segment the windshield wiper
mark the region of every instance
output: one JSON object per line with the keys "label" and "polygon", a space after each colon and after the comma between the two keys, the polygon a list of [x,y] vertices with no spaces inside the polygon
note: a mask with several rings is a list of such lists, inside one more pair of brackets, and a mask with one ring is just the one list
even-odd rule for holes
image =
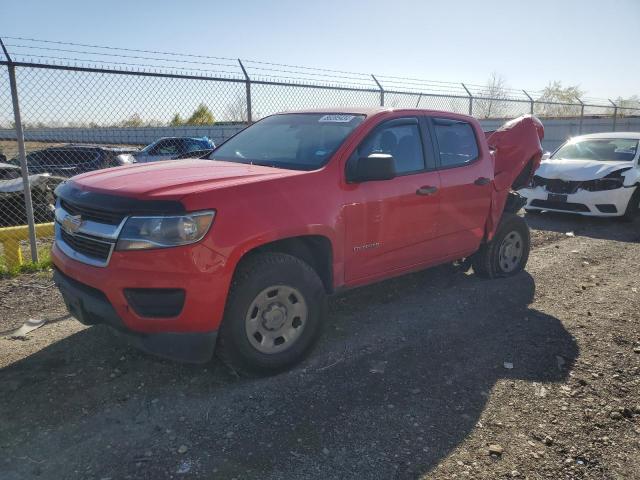
{"label": "windshield wiper", "polygon": [[312,170],[320,167],[303,164],[286,163],[274,161],[264,161],[248,159],[237,159],[239,158],[228,159],[220,157],[216,158],[215,155],[212,159],[211,157],[208,159],[215,161],[222,161],[226,162],[243,164],[248,165],[263,166],[271,168],[291,170],[295,170],[304,171]]}

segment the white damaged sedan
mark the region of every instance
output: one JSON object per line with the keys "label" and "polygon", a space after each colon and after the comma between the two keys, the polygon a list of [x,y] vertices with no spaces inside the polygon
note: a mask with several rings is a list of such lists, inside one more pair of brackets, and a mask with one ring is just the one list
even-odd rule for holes
{"label": "white damaged sedan", "polygon": [[639,149],[640,133],[618,132],[591,134],[575,137],[567,141],[548,158],[543,160],[528,187],[518,191],[526,199],[525,210],[529,212],[550,211],[568,212],[591,216],[612,217],[621,217],[625,220],[632,220],[640,209],[640,182]]}

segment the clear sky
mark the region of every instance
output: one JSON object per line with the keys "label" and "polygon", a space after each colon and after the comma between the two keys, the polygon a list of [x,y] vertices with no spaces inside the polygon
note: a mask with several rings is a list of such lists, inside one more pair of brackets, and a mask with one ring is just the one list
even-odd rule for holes
{"label": "clear sky", "polygon": [[324,1],[294,0],[270,1],[242,0],[220,1],[186,0],[176,1],[126,0],[91,1],[83,0],[0,0],[0,34],[145,49],[176,51],[354,71],[406,76],[436,80],[484,84],[491,72],[497,72],[505,78],[509,87],[539,90],[552,80],[560,80],[566,85],[579,85],[589,97],[626,97],[640,93],[640,0],[542,0],[530,1],[454,0],[424,1],[414,0]]}

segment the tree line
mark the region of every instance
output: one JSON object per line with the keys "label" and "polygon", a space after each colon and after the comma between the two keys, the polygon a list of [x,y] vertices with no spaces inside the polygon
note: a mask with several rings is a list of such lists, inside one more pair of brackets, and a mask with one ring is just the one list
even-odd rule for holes
{"label": "tree line", "polygon": [[[169,126],[201,126],[212,125],[216,123],[216,120],[213,114],[207,106],[202,102],[193,112],[190,116],[185,119],[183,119],[179,113],[175,113],[169,123]],[[120,126],[127,127],[164,126],[162,125],[158,125],[153,122],[150,124],[142,119],[139,114],[135,113],[130,117],[122,122]]]}
{"label": "tree line", "polygon": [[[534,114],[544,117],[566,117],[581,116],[581,106],[580,101],[586,92],[578,85],[565,85],[560,81],[555,80],[549,82],[545,88],[534,98]],[[477,96],[482,98],[473,100],[473,115],[482,118],[499,118],[512,116],[514,109],[523,109],[511,100],[510,89],[507,85],[504,77],[494,71],[489,78]],[[640,114],[640,98],[637,94],[627,98],[617,97],[613,102],[619,107],[617,114],[620,116]],[[615,107],[611,106],[598,107],[597,113],[601,115],[613,115]]]}

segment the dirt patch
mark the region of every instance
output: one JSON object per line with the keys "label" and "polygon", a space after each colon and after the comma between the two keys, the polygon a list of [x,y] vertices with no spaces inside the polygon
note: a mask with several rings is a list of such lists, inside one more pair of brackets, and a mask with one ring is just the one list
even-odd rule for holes
{"label": "dirt patch", "polygon": [[[545,215],[530,217],[534,247],[527,272],[508,280],[485,281],[449,265],[352,291],[332,299],[325,334],[311,357],[300,366],[276,377],[254,380],[240,379],[218,362],[199,367],[160,361],[131,349],[104,327],[85,328],[73,320],[57,320],[31,333],[28,340],[0,340],[0,466],[6,479],[51,478],[324,478],[483,478],[546,478],[623,479],[640,478],[640,354],[638,273],[640,250],[638,225]],[[65,311],[46,274],[0,280],[2,330],[19,325],[27,318],[39,314],[55,320]]]}
{"label": "dirt patch", "polygon": [[52,280],[51,270],[11,277],[0,278],[0,334],[16,328],[29,318],[34,317],[40,317],[51,318],[65,312],[62,298]]}

